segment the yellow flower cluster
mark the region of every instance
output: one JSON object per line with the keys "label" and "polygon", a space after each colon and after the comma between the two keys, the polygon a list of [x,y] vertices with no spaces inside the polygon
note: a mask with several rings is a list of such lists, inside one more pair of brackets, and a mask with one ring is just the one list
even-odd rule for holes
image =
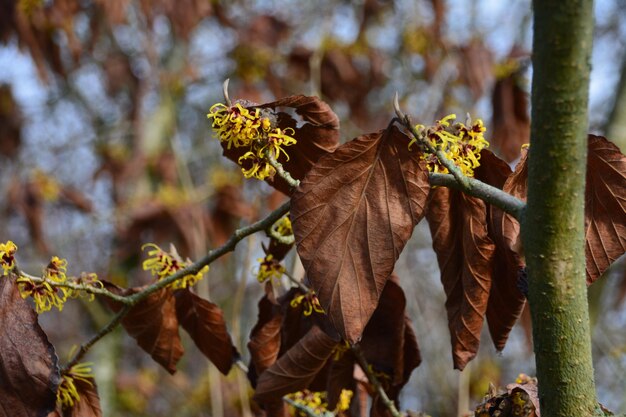
{"label": "yellow flower cluster", "polygon": [[[154,243],[147,243],[142,246],[142,250],[149,248],[148,255],[150,257],[143,262],[143,269],[151,271],[152,275],[156,275],[159,280],[166,278],[191,264],[191,260],[183,261],[183,260],[172,245],[170,252],[166,252]],[[210,269],[208,265],[201,269],[198,273],[186,275],[168,285],[171,289],[180,289],[192,286],[203,278],[204,274]]]}
{"label": "yellow flower cluster", "polygon": [[[287,398],[291,399],[294,403],[307,407],[316,414],[323,414],[328,411],[327,392],[313,392],[305,389],[294,393],[288,394]],[[335,414],[349,409],[350,404],[353,394],[351,390],[342,389],[336,408],[332,412]],[[290,414],[294,416],[308,416],[304,411],[298,410],[294,407],[290,407]]]}
{"label": "yellow flower cluster", "polygon": [[311,291],[306,294],[300,295],[291,300],[290,305],[293,308],[295,308],[302,304],[304,309],[303,312],[304,316],[308,316],[315,312],[321,314],[325,314],[324,310],[320,305],[318,297]]}
{"label": "yellow flower cluster", "polygon": [[[452,123],[457,115],[451,114],[436,122],[434,126],[428,127],[417,124],[416,128],[421,140],[428,141],[437,149],[441,150],[449,160],[454,162],[466,176],[473,177],[475,168],[480,167],[480,151],[489,146],[483,135],[486,129],[483,124],[482,120],[478,119],[473,122],[468,122],[468,126],[460,122]],[[440,163],[436,155],[428,153],[424,153],[421,158],[427,161],[428,171],[438,173],[448,173],[448,169]],[[418,141],[414,137],[409,144],[409,148]]]}
{"label": "yellow flower cluster", "polygon": [[61,382],[57,392],[57,403],[64,409],[72,408],[80,400],[80,396],[76,387],[75,381],[78,380],[82,381],[90,385],[92,385],[93,374],[91,369],[92,363],[80,363],[73,366],[67,371],[63,373]]}
{"label": "yellow flower cluster", "polygon": [[66,274],[67,260],[54,256],[44,270],[42,280],[35,282],[30,277],[24,276],[20,276],[17,281],[19,291],[22,298],[31,297],[35,304],[35,309],[38,314],[51,310],[55,306],[60,312],[71,291],[68,288],[56,286],[53,284],[65,284],[68,280]]}
{"label": "yellow flower cluster", "polygon": [[279,279],[286,271],[284,266],[277,260],[276,260],[272,254],[268,254],[263,258],[258,258],[259,268],[256,274],[257,276],[257,280],[261,283],[274,278]]}
{"label": "yellow flower cluster", "polygon": [[15,243],[9,240],[5,243],[0,243],[0,265],[5,275],[10,271],[14,269],[15,265],[15,260],[14,256],[18,248]]}
{"label": "yellow flower cluster", "polygon": [[242,172],[246,178],[254,177],[261,180],[273,176],[277,171],[268,163],[266,153],[278,161],[282,152],[288,160],[289,156],[283,148],[295,144],[294,131],[291,127],[282,129],[276,126],[275,117],[270,110],[256,108],[252,111],[244,107],[239,103],[229,107],[221,103],[217,103],[211,107],[207,116],[212,122],[212,126],[221,142],[226,143],[226,148],[247,148],[246,152],[239,158],[238,162],[242,167]]}

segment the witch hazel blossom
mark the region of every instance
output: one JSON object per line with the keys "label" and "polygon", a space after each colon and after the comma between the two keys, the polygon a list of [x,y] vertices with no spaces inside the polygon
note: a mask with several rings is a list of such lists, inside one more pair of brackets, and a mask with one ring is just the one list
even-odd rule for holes
{"label": "witch hazel blossom", "polygon": [[276,125],[276,118],[272,110],[256,108],[251,109],[244,107],[239,103],[229,106],[222,103],[217,103],[211,107],[207,116],[212,122],[212,127],[218,138],[225,146],[227,150],[234,148],[244,148],[244,154],[238,158],[238,163],[242,168],[242,172],[246,178],[256,178],[262,180],[273,177],[276,173],[276,169],[268,162],[268,155],[278,161],[283,155],[289,161],[289,156],[284,148],[296,144],[295,131],[291,128],[281,128]]}
{"label": "witch hazel blossom", "polygon": [[[474,169],[480,166],[480,152],[489,145],[483,135],[486,129],[481,119],[476,119],[473,123],[469,117],[467,123],[455,122],[456,115],[451,114],[439,120],[432,126],[416,125],[415,128],[421,141],[430,142],[434,148],[443,152],[446,158],[452,161],[461,171],[465,176],[474,177]],[[448,170],[434,153],[424,152],[420,158],[425,161],[429,172],[447,174]],[[413,138],[409,144],[409,150],[414,143],[418,142],[418,138]]]}

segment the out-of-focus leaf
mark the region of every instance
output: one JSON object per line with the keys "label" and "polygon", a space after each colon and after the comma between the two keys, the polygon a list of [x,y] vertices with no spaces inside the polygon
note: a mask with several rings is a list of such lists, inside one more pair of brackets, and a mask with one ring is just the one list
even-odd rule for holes
{"label": "out-of-focus leaf", "polygon": [[319,160],[303,181],[293,197],[291,214],[298,251],[309,279],[332,323],[343,338],[353,343],[357,341],[378,303],[378,299],[399,255],[410,236],[415,225],[421,220],[429,190],[427,172],[420,163],[418,153],[407,152],[408,138],[395,127],[359,137]]}
{"label": "out-of-focus leaf", "polygon": [[603,137],[592,135],[588,136],[588,162],[586,182],[585,205],[585,241],[587,283],[591,284],[618,258],[626,252],[626,157],[619,151],[618,147]]}
{"label": "out-of-focus leaf", "polygon": [[272,303],[266,294],[259,302],[258,306],[259,310],[257,322],[251,332],[248,346],[251,356],[251,363],[248,376],[254,388],[256,385],[257,377],[277,360],[281,343],[281,326],[283,317],[278,310],[277,306]]}
{"label": "out-of-focus leaf", "polygon": [[433,247],[436,253],[446,296],[446,307],[451,338],[454,367],[461,370],[476,355],[480,340],[480,335],[487,307],[493,269],[492,264],[495,246],[488,235],[485,203],[481,200],[447,188],[437,188],[432,191],[426,216],[429,224],[433,240]]}
{"label": "out-of-focus leaf", "polygon": [[[289,161],[280,161],[285,169],[295,178],[301,180],[316,162],[323,156],[334,151],[337,147],[339,142],[339,120],[337,116],[327,104],[317,97],[298,95],[284,98],[273,102],[260,105],[249,105],[248,108],[267,108],[275,110],[277,114],[277,127],[283,129],[290,128],[294,129],[297,144],[284,148],[289,156]],[[268,179],[268,183],[280,191],[288,195],[291,194],[291,187],[280,177],[276,176],[272,179]],[[235,162],[246,152],[247,148],[235,148],[227,149],[222,141],[222,146],[224,150],[224,155]],[[301,116],[305,123],[300,125],[290,114],[280,111],[280,107],[294,109],[297,114]]]}
{"label": "out-of-focus leaf", "polygon": [[[492,287],[489,296],[486,315],[490,333],[496,349],[500,350],[504,348],[510,332],[518,318],[524,305],[525,299],[517,287],[518,275],[524,263],[512,249],[519,233],[519,227],[504,227],[503,222],[510,226],[517,225],[517,221],[507,214],[505,219],[503,211],[496,207],[487,204],[488,224],[488,232],[495,245],[495,253],[493,259]],[[487,150],[482,150],[481,155],[481,165],[475,170],[475,178],[500,189],[504,188],[508,179],[510,187],[516,177],[511,171],[508,164]],[[502,231],[508,229],[508,234]]]}
{"label": "out-of-focus leaf", "polygon": [[338,342],[322,331],[319,327],[315,326],[297,343],[259,377],[255,397],[255,401],[270,401],[280,398],[289,393],[298,391],[307,387],[327,362]]}
{"label": "out-of-focus leaf", "polygon": [[518,383],[512,384],[508,384],[506,387],[510,398],[512,398],[512,402],[519,408],[524,409],[518,413],[526,417],[540,417],[540,403],[538,393],[538,387],[535,381],[519,384]]}
{"label": "out-of-focus leaf", "polygon": [[20,295],[13,275],[0,275],[0,417],[32,417],[45,415],[55,408],[56,394],[60,380],[57,356],[53,347],[39,324],[37,314]]}
{"label": "out-of-focus leaf", "polygon": [[519,76],[516,72],[496,81],[492,96],[493,118],[493,131],[491,142],[507,162],[511,162],[517,159],[520,155],[522,145],[528,143],[530,139],[530,118],[528,114],[528,99],[527,94],[519,85]]}
{"label": "out-of-focus leaf", "polygon": [[79,379],[74,380],[75,385],[80,398],[71,409],[63,410],[63,417],[102,417],[102,411],[100,405],[100,401],[95,380],[90,378],[88,383]]}
{"label": "out-of-focus leaf", "polygon": [[[163,289],[151,294],[138,304],[132,307],[121,323],[130,336],[134,338],[142,349],[149,353],[153,359],[172,374],[176,372],[176,365],[184,352],[178,329],[178,321],[176,311],[176,301],[170,289]],[[113,284],[103,281],[107,289],[120,295],[129,295],[139,292],[146,287],[132,288],[123,290]],[[104,298],[107,305],[115,312],[121,311],[123,305],[108,298]]]}
{"label": "out-of-focus leaf", "polygon": [[332,410],[336,408],[337,403],[340,398],[341,393],[343,389],[351,390],[354,394],[356,391],[356,382],[353,376],[356,360],[350,350],[342,353],[340,357],[332,360],[329,370],[328,379],[326,389],[327,392],[328,408]]}
{"label": "out-of-focus leaf", "polygon": [[222,310],[217,305],[194,294],[187,288],[176,292],[176,313],[178,321],[187,332],[200,350],[224,375],[228,374],[234,359],[238,355],[227,329]]}

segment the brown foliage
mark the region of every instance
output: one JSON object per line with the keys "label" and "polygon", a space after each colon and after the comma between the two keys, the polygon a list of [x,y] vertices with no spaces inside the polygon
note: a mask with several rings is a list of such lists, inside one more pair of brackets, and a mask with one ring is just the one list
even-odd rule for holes
{"label": "brown foliage", "polygon": [[421,219],[429,189],[427,174],[415,153],[407,152],[408,138],[394,127],[375,133],[359,137],[319,160],[303,181],[293,197],[291,213],[298,251],[309,279],[332,323],[342,336],[350,342],[356,342],[377,305],[384,286],[402,249],[411,235],[413,228]]}
{"label": "brown foliage", "polygon": [[238,353],[232,343],[231,338],[227,330],[222,310],[217,305],[194,294],[188,289],[182,289],[175,293],[176,314],[178,321],[191,337],[198,348],[224,375],[228,374],[234,360]]}
{"label": "brown foliage", "polygon": [[[176,372],[176,365],[184,352],[178,330],[178,321],[176,313],[176,302],[170,289],[163,289],[149,295],[146,299],[131,308],[127,315],[122,320],[122,325],[131,337],[135,339],[140,347],[151,355],[153,359],[172,374]],[[133,288],[122,290],[110,283],[105,283],[107,289],[122,295],[131,295],[140,291],[145,287]],[[123,308],[120,303],[105,298],[106,303],[113,311],[118,312]]]}
{"label": "brown foliage", "polygon": [[38,317],[34,311],[20,295],[13,275],[0,275],[0,417],[32,417],[46,414],[55,408],[56,394],[60,379],[56,353],[38,322]]}
{"label": "brown foliage", "polygon": [[530,138],[530,118],[528,114],[528,99],[527,94],[518,84],[518,74],[514,73],[506,77],[497,81],[492,95],[493,111],[493,131],[491,142],[507,162],[512,162],[520,156],[521,146],[529,142]]}
{"label": "brown foliage", "polygon": [[487,225],[486,204],[481,200],[447,188],[437,188],[432,191],[426,215],[433,239],[433,247],[437,255],[442,281],[446,295],[446,305],[453,352],[454,368],[462,370],[469,361],[476,355],[480,340],[480,335],[489,297],[493,268],[492,264],[495,246],[488,234]]}
{"label": "brown foliage", "polygon": [[260,401],[269,401],[280,398],[286,394],[304,389],[310,384],[318,373],[325,365],[338,343],[335,339],[331,338],[318,327],[314,325],[301,340],[290,349],[275,363],[262,374],[259,378],[254,399]]}
{"label": "brown foliage", "polygon": [[591,284],[619,257],[626,251],[626,158],[615,145],[602,136],[589,135],[588,161],[585,198],[585,245],[587,282]]}

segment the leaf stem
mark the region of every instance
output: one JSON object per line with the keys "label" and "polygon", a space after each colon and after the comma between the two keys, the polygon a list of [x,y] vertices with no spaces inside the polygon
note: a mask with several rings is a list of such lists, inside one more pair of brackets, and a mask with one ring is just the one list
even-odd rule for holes
{"label": "leaf stem", "polygon": [[393,401],[389,398],[387,394],[383,388],[380,382],[374,373],[370,368],[368,363],[359,345],[352,345],[351,349],[355,356],[360,366],[367,376],[369,381],[374,387],[374,388],[389,411],[393,417],[401,417],[403,416],[397,409]]}

